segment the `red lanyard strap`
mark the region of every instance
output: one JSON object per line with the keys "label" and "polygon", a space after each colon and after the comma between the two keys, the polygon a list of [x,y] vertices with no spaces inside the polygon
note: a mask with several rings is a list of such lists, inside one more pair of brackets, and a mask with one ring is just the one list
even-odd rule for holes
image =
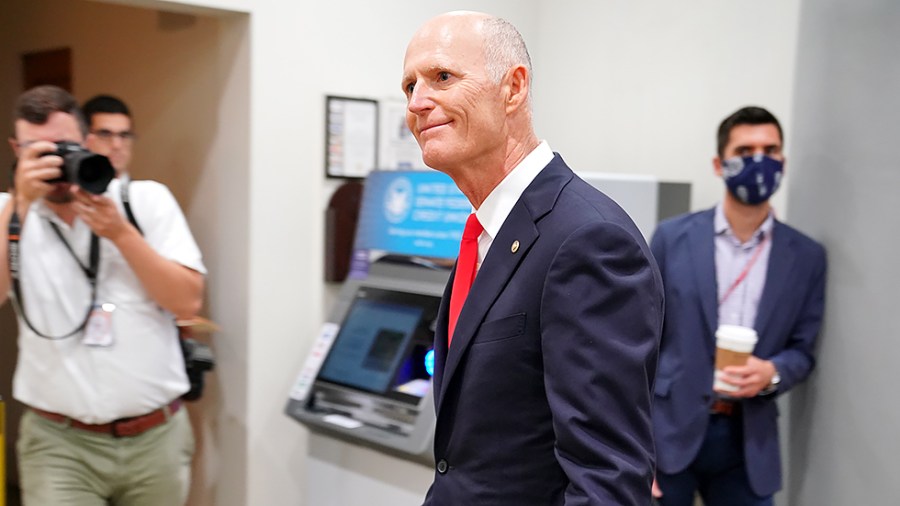
{"label": "red lanyard strap", "polygon": [[743,270],[719,300],[719,305],[721,306],[744,280],[748,276],[750,271],[760,255],[767,239],[765,234],[756,247],[754,253],[745,266]]}

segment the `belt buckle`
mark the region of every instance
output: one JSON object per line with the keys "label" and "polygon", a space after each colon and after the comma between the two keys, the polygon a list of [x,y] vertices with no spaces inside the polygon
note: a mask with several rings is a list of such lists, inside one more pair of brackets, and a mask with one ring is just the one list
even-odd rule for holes
{"label": "belt buckle", "polygon": [[170,404],[146,414],[128,418],[116,420],[111,423],[111,435],[116,438],[137,436],[168,421],[180,405],[176,401]]}
{"label": "belt buckle", "polygon": [[730,401],[722,399],[715,399],[710,407],[710,412],[713,414],[717,414],[725,416],[731,416],[735,414],[738,408],[738,404],[734,401]]}
{"label": "belt buckle", "polygon": [[140,433],[139,427],[134,427],[138,421],[137,419],[119,419],[121,420],[116,420],[110,423],[110,433],[114,438],[131,437],[137,435]]}

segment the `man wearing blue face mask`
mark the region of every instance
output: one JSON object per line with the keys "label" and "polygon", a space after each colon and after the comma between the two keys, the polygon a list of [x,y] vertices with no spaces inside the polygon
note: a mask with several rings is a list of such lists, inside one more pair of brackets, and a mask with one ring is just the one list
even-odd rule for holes
{"label": "man wearing blue face mask", "polygon": [[[779,122],[770,112],[758,107],[744,107],[724,120],[718,130],[718,155],[713,161],[716,174],[723,179],[726,189],[723,200],[712,209],[680,216],[659,224],[650,245],[664,280],[666,310],[655,391],[653,421],[658,463],[654,493],[662,506],[691,506],[698,492],[707,506],[768,506],[782,485],[775,398],[806,379],[814,367],[814,349],[824,310],[826,261],[823,247],[798,231],[776,220],[769,199],[779,186],[784,172],[783,135]],[[716,334],[721,325],[745,327],[742,331],[758,336],[750,357],[716,371]]]}

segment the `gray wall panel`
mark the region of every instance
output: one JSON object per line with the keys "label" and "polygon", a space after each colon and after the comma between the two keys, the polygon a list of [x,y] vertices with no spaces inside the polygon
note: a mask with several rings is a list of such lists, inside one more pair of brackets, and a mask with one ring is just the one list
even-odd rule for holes
{"label": "gray wall panel", "polygon": [[897,504],[900,488],[896,464],[900,448],[900,409],[895,378],[900,350],[897,327],[900,280],[897,253],[900,248],[900,156],[900,3],[895,0],[806,0],[801,7],[793,128],[787,139],[791,158],[788,163],[790,222],[824,243],[830,256],[825,328],[820,341],[818,367],[810,381],[793,393],[788,411],[790,416],[787,504],[800,506]]}

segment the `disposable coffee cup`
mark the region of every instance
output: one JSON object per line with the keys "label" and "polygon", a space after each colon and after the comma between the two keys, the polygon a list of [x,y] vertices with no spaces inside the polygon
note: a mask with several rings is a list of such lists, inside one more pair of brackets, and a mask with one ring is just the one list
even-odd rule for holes
{"label": "disposable coffee cup", "polygon": [[716,352],[714,389],[725,391],[736,391],[740,388],[725,382],[719,379],[726,374],[722,370],[728,366],[741,366],[745,365],[758,340],[757,332],[752,328],[734,325],[720,325],[716,332]]}

